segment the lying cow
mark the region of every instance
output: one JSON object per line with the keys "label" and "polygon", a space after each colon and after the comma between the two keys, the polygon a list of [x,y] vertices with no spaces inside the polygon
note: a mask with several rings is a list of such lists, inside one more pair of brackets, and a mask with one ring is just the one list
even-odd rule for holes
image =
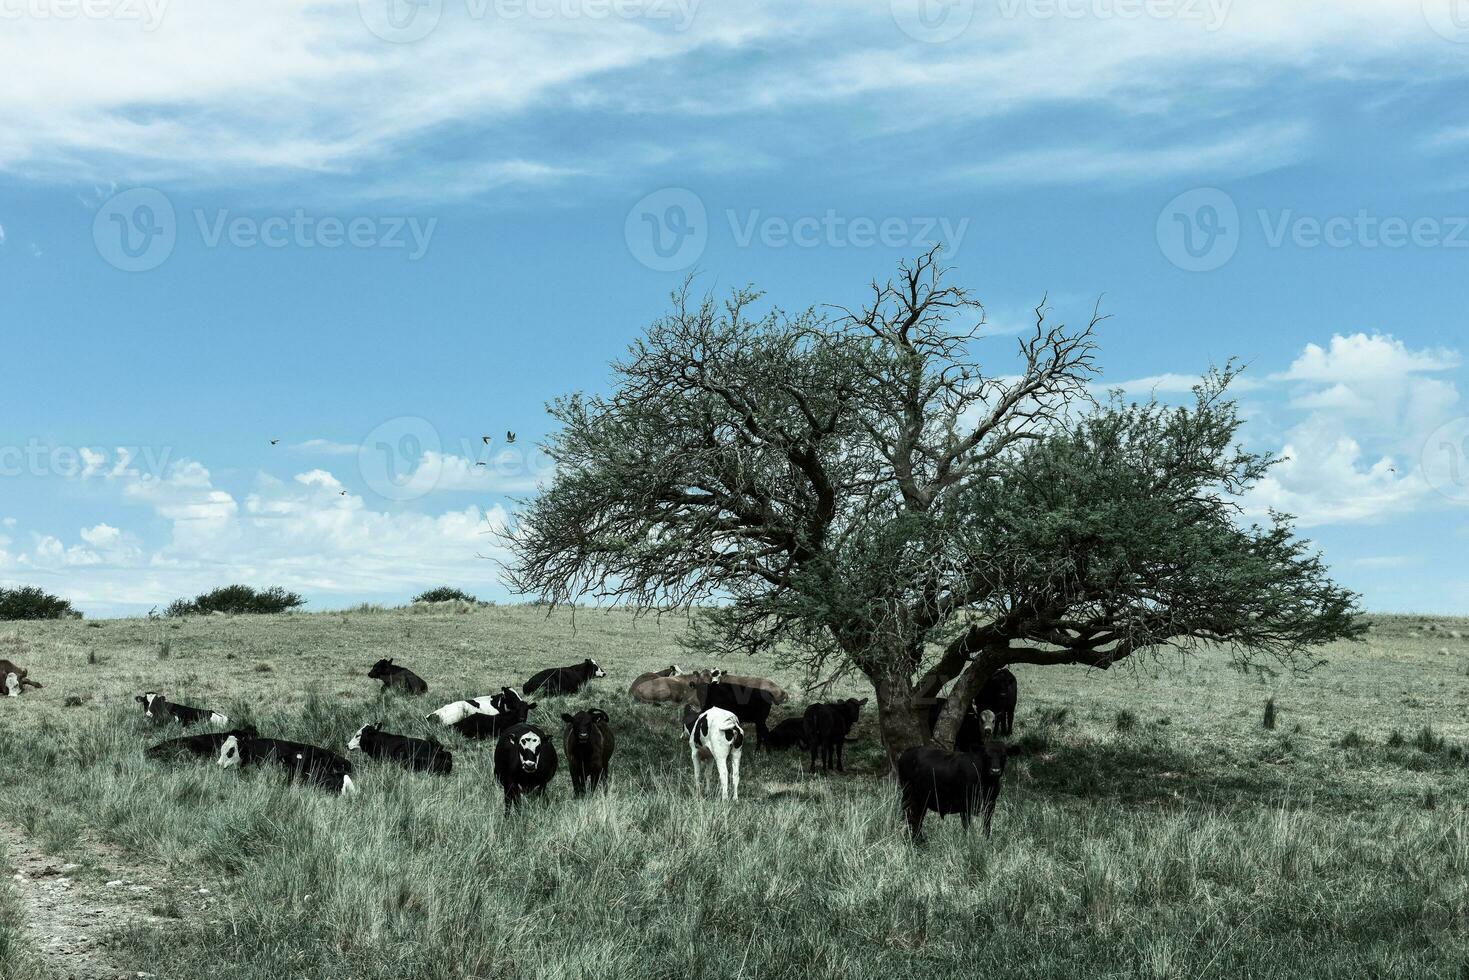
{"label": "lying cow", "polygon": [[608,773],[610,758],[615,748],[615,740],[608,715],[600,709],[590,709],[571,714],[563,713],[561,717],[567,726],[563,743],[567,758],[575,796],[582,796],[588,787],[594,792]]}
{"label": "lying cow", "polygon": [[192,707],[168,701],[163,693],[150,691],[134,698],[142,707],[144,714],[157,724],[176,722],[186,727],[193,724],[205,721],[215,725],[227,724],[229,720],[226,715],[207,709]]}
{"label": "lying cow", "polygon": [[499,713],[490,695],[451,702],[428,714],[426,720],[434,721],[445,726],[454,725],[470,715],[478,713],[493,715]]}
{"label": "lying cow", "polygon": [[633,700],[643,703],[677,703],[691,701],[698,695],[692,683],[696,676],[678,674],[676,668],[670,668],[673,673],[660,672],[640,675],[629,688],[629,693]]}
{"label": "lying cow", "polygon": [[287,770],[291,779],[306,782],[346,795],[355,794],[357,790],[351,778],[352,766],[346,759],[324,748],[290,741],[230,734],[222,744],[217,764],[227,769],[268,762],[273,762]]}
{"label": "lying cow", "polygon": [[697,710],[690,707],[685,710],[685,723],[694,771],[697,796],[703,797],[704,769],[712,761],[719,774],[722,798],[731,800],[731,781],[733,785],[732,800],[738,802],[740,758],[745,735],[739,719],[733,712],[717,707],[712,707],[695,714],[690,721],[689,712]]}
{"label": "lying cow", "polygon": [[451,725],[457,732],[467,738],[476,739],[496,738],[514,726],[527,722],[530,711],[536,707],[536,702],[528,702],[512,689],[507,687],[502,689],[502,693],[487,699],[475,699],[482,709],[470,713]]}
{"label": "lying cow", "polygon": [[495,777],[503,789],[507,813],[528,793],[542,795],[556,772],[558,761],[554,746],[541,730],[529,724],[519,724],[504,732],[496,746],[494,758]]}
{"label": "lying cow", "polygon": [[347,743],[348,751],[361,751],[373,759],[384,759],[398,763],[411,770],[446,775],[452,770],[452,755],[435,739],[426,740],[383,732],[381,725],[363,725]]}
{"label": "lying cow", "polygon": [[424,680],[407,668],[395,665],[390,657],[378,660],[369,671],[367,676],[371,679],[377,679],[381,681],[383,692],[394,688],[411,695],[421,695],[427,693],[429,687]]}
{"label": "lying cow", "polygon": [[699,672],[690,679],[695,681],[712,682],[716,680],[726,683],[764,691],[770,695],[771,703],[778,705],[786,703],[789,699],[789,694],[775,682],[763,677],[732,674],[716,668],[712,670],[707,669]]}
{"label": "lying cow", "polygon": [[6,695],[12,697],[20,696],[26,687],[42,689],[43,685],[28,678],[27,670],[6,659],[0,659],[0,677],[5,680]]}
{"label": "lying cow", "polygon": [[766,736],[765,747],[769,749],[780,750],[786,750],[796,748],[806,749],[808,745],[805,732],[805,723],[804,718],[787,718],[769,729]]}
{"label": "lying cow", "polygon": [[525,684],[521,690],[528,695],[540,691],[545,695],[574,694],[591,679],[606,677],[605,671],[593,660],[589,658],[579,664],[566,667],[550,668],[535,673]]}
{"label": "lying cow", "polygon": [[168,739],[158,743],[146,750],[146,756],[157,759],[173,758],[183,755],[193,755],[205,758],[217,758],[221,752],[225,741],[230,738],[258,737],[258,733],[252,724],[227,732],[218,732]]}
{"label": "lying cow", "polygon": [[844,771],[843,764],[844,746],[848,736],[857,723],[861,706],[867,703],[867,698],[858,699],[850,698],[835,702],[809,705],[803,719],[806,741],[811,753],[811,773],[815,772],[818,753],[822,756],[823,772],[829,772],[835,759],[837,771]]}
{"label": "lying cow", "polygon": [[[977,752],[950,752],[934,747],[909,748],[898,759],[898,774],[902,795],[903,807],[914,841],[922,841],[922,825],[929,810],[943,817],[957,812],[967,833],[974,810],[982,811],[985,835],[990,837],[993,812],[999,794],[1007,756],[1007,748],[1003,742],[992,739],[984,741]],[[985,718],[985,723],[993,727],[993,718]]]}

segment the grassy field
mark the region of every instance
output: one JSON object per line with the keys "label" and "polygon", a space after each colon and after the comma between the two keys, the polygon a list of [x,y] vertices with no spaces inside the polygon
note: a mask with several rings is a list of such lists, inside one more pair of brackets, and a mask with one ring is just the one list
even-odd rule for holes
{"label": "grassy field", "polygon": [[[86,874],[94,847],[106,846],[174,884],[150,893],[155,924],[126,928],[110,952],[122,969],[169,979],[602,977],[1469,977],[1469,622],[1380,616],[1366,643],[1324,650],[1328,664],[1307,676],[1232,668],[1224,656],[1170,657],[1110,672],[1021,667],[1013,758],[990,841],[935,819],[922,849],[908,843],[868,715],[844,776],[805,776],[798,754],[746,755],[741,805],[696,801],[673,707],[632,705],[624,693],[634,674],[678,661],[678,620],[636,622],[621,612],[546,616],[536,609],[492,607],[465,613],[382,611],[264,617],[0,624],[0,655],[25,665],[47,688],[0,702],[0,822]],[[590,655],[610,674],[574,698],[543,700],[531,719],[560,733],[559,712],[596,704],[610,711],[619,740],[611,794],[574,802],[563,766],[548,802],[505,817],[487,745],[455,741],[455,773],[439,779],[356,758],[361,796],[348,800],[285,785],[274,771],[225,772],[212,765],[149,762],[142,750],[156,740],[131,698],[148,687],[255,722],[263,733],[339,748],[360,724],[383,717],[391,730],[429,735],[423,713],[454,697],[481,694]],[[0,890],[0,977],[37,974],[13,887]],[[382,698],[364,672],[381,655],[415,668],[432,687],[427,699]],[[767,673],[796,690],[800,678],[769,665],[737,664],[739,671]],[[1275,702],[1275,728],[1263,726],[1267,698]]]}

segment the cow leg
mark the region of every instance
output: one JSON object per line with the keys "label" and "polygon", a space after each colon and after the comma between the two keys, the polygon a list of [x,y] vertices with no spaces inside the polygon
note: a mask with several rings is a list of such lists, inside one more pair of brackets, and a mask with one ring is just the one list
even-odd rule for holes
{"label": "cow leg", "polygon": [[695,792],[697,797],[702,798],[703,794],[703,787],[704,765],[700,759],[696,749],[691,751],[691,756],[694,769]]}
{"label": "cow leg", "polygon": [[820,750],[820,739],[813,739],[810,744],[811,759],[810,766],[810,771],[813,775],[816,771],[818,753]]}
{"label": "cow leg", "polygon": [[731,772],[733,787],[733,801],[738,803],[739,795],[739,777],[741,756],[741,752],[736,752],[732,755],[731,766],[732,772]]}
{"label": "cow leg", "polygon": [[756,719],[757,749],[764,749],[768,732],[765,718]]}
{"label": "cow leg", "polygon": [[998,786],[984,792],[983,809],[983,827],[986,838],[991,837],[991,830],[992,818],[998,795]]}
{"label": "cow leg", "polygon": [[915,844],[923,841],[922,827],[926,813],[926,807],[922,801],[917,799],[910,793],[904,793],[904,807],[910,830],[910,835]]}
{"label": "cow leg", "polygon": [[580,797],[584,794],[586,778],[583,768],[574,761],[573,761],[570,767],[571,779],[573,783],[574,797]]}
{"label": "cow leg", "polygon": [[729,800],[729,777],[727,761],[727,755],[715,753],[715,760],[718,770],[721,788],[721,795],[723,799]]}
{"label": "cow leg", "polygon": [[838,772],[844,772],[844,752],[845,736],[837,741],[836,749],[837,765]]}

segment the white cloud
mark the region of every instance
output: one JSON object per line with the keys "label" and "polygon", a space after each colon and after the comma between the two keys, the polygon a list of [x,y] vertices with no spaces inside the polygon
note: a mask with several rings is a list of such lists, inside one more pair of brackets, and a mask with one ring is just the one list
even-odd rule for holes
{"label": "white cloud", "polygon": [[291,450],[302,453],[324,455],[356,455],[360,447],[355,444],[340,443],[325,439],[315,438],[290,446]]}
{"label": "white cloud", "polygon": [[3,224],[0,224],[0,246],[4,246],[6,239],[6,233]]}

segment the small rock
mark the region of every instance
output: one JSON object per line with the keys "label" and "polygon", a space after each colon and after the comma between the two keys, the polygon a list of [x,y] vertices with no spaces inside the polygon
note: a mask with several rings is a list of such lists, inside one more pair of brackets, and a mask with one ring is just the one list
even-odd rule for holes
{"label": "small rock", "polygon": [[129,891],[136,893],[148,892],[152,890],[151,886],[143,885],[133,885],[129,887]]}
{"label": "small rock", "polygon": [[121,880],[112,880],[105,883],[107,884],[104,886],[110,888],[122,886],[125,883]]}
{"label": "small rock", "polygon": [[198,889],[198,893],[202,895],[206,895],[210,894],[209,889],[202,887]]}

